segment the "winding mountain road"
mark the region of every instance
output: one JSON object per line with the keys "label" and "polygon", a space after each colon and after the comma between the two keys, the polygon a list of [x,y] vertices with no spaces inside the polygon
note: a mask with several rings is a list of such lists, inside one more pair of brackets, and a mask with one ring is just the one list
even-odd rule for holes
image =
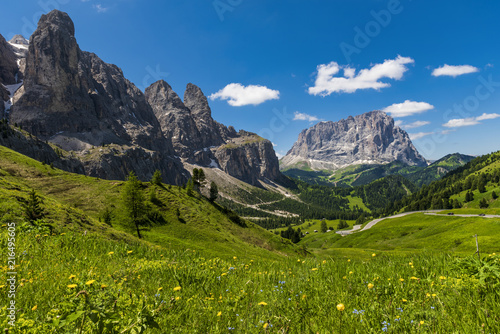
{"label": "winding mountain road", "polygon": [[355,225],[351,230],[337,231],[337,233],[343,236],[351,234],[358,231],[361,232],[367,230],[371,228],[378,223],[386,219],[391,219],[403,217],[410,214],[419,213],[423,213],[427,215],[432,215],[446,217],[466,217],[470,218],[470,217],[493,218],[500,218],[500,215],[488,215],[480,216],[476,214],[455,214],[451,215],[441,214],[437,214],[437,212],[441,212],[444,210],[427,210],[423,211],[418,211],[406,212],[392,216],[375,219],[366,224],[362,230],[360,225]]}

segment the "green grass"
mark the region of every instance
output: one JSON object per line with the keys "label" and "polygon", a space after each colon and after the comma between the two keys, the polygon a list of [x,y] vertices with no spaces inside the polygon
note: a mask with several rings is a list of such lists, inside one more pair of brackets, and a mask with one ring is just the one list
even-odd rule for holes
{"label": "green grass", "polygon": [[361,209],[367,212],[371,212],[371,211],[364,203],[361,198],[357,197],[347,196],[347,198],[349,201],[349,208],[352,209],[356,206]]}
{"label": "green grass", "polygon": [[[143,229],[144,240],[135,239],[125,221],[120,196],[122,182],[101,180],[59,171],[0,147],[0,248],[8,250],[8,223],[16,223],[15,250],[17,267],[9,268],[5,260],[0,271],[0,326],[8,328],[8,271],[16,270],[16,324],[8,333],[309,333],[378,333],[384,330],[395,333],[498,333],[500,329],[500,256],[485,252],[499,252],[500,220],[416,215],[383,221],[370,230],[343,237],[333,232],[310,234],[299,243],[307,246],[312,254],[302,258],[292,244],[250,223],[244,228],[232,222],[227,215],[198,195],[191,197],[183,189],[175,187],[155,188],[161,204],[156,208],[167,222]],[[31,186],[43,196],[46,213],[45,224],[29,224],[22,216],[21,201],[26,197]],[[114,207],[113,228],[99,222],[98,217],[106,206]],[[459,259],[462,254],[472,254],[475,249],[474,233],[478,233],[483,260],[480,264],[474,257]],[[321,220],[305,222],[305,231],[320,229]],[[143,184],[145,194],[152,188],[149,184]],[[328,221],[327,226],[336,227],[337,221]],[[181,219],[177,219],[176,208],[180,211]]]}
{"label": "green grass", "polygon": [[475,239],[471,236],[478,234],[481,249],[486,252],[498,251],[500,247],[500,219],[478,218],[467,218],[451,216],[442,217],[422,214],[414,214],[395,219],[387,219],[380,222],[371,229],[344,237],[338,240],[332,247],[337,248],[357,248],[379,250],[412,251],[417,252],[426,251],[440,251],[445,250],[465,254],[472,254],[476,251]]}
{"label": "green grass", "polygon": [[[128,235],[122,232],[133,232],[126,216],[121,197],[122,181],[109,181],[66,172],[55,169],[0,146],[0,203],[0,212],[5,222],[12,217],[21,217],[20,199],[25,198],[31,187],[44,197],[47,214],[46,220],[59,230],[65,227],[82,230],[86,229],[112,235]],[[215,255],[229,257],[241,253],[251,256],[280,256],[276,254],[292,253],[296,251],[293,245],[250,222],[246,222],[246,228],[241,227],[231,221],[220,209],[217,205],[213,205],[200,195],[188,196],[185,190],[178,187],[154,187],[161,204],[152,206],[162,215],[165,223],[144,228],[143,232],[145,240],[165,247],[188,247],[202,249]],[[99,218],[106,207],[113,209],[114,217],[111,228],[99,222]],[[143,192],[147,195],[152,187],[149,183],[143,183]],[[180,217],[177,217],[176,209],[179,209]]]}
{"label": "green grass", "polygon": [[[460,262],[451,255],[431,253],[389,256],[376,251],[375,256],[361,250],[339,250],[326,259],[286,257],[278,260],[209,257],[191,249],[168,249],[152,246],[143,242],[129,243],[116,242],[97,235],[72,232],[56,235],[45,235],[18,226],[16,245],[18,252],[16,307],[23,310],[17,314],[16,326],[8,333],[96,333],[99,322],[106,329],[105,333],[138,332],[141,327],[147,328],[147,333],[333,333],[381,333],[385,324],[391,333],[475,333],[484,329],[486,333],[497,333],[500,329],[498,282],[492,276],[480,277],[464,273],[464,263],[474,263],[472,259]],[[500,268],[500,256],[488,257],[490,268]],[[1,326],[8,327],[5,307],[0,310]],[[8,305],[7,293],[1,293],[0,298],[1,305]],[[6,233],[3,227],[1,237],[2,247],[6,247]],[[1,278],[4,283],[7,275],[2,270]],[[6,291],[7,287],[3,284],[0,289]]]}

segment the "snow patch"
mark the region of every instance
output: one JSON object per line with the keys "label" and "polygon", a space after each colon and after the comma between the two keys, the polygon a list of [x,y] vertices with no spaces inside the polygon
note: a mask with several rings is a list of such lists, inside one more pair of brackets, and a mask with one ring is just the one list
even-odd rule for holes
{"label": "snow patch", "polygon": [[5,113],[9,113],[13,104],[13,97],[16,91],[22,86],[23,82],[22,80],[21,82],[16,84],[10,85],[2,85],[9,93],[9,100],[7,101],[5,101]]}
{"label": "snow patch", "polygon": [[211,159],[211,162],[209,166],[211,168],[215,168],[220,169],[220,167],[217,162],[213,159]]}

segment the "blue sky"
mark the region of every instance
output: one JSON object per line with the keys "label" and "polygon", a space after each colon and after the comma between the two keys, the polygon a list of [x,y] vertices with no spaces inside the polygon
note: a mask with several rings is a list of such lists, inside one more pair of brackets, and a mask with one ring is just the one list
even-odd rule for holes
{"label": "blue sky", "polygon": [[412,136],[414,144],[427,159],[436,159],[453,152],[477,155],[499,150],[500,109],[500,44],[498,40],[500,29],[500,1],[361,0],[323,1],[216,0],[150,1],[128,0],[27,0],[3,2],[0,17],[0,33],[8,39],[18,32],[27,36],[32,33],[41,14],[56,8],[69,13],[75,24],[77,41],[83,50],[94,52],[104,60],[122,68],[127,78],[143,89],[158,79],[165,79],[182,98],[186,83],[191,82],[199,86],[211,100],[213,116],[219,122],[257,133],[272,141],[278,154],[284,154],[291,148],[300,131],[322,120],[334,121],[378,109],[385,109]]}

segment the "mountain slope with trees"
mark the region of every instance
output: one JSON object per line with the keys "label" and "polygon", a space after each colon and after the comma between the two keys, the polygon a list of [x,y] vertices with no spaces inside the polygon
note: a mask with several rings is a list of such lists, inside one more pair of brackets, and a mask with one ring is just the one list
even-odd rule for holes
{"label": "mountain slope with trees", "polygon": [[423,186],[419,191],[396,202],[386,207],[385,214],[388,214],[402,210],[407,211],[411,211],[433,209],[456,209],[460,208],[477,209],[498,208],[498,195],[500,191],[500,151],[476,158],[465,165],[450,172],[442,179]]}

